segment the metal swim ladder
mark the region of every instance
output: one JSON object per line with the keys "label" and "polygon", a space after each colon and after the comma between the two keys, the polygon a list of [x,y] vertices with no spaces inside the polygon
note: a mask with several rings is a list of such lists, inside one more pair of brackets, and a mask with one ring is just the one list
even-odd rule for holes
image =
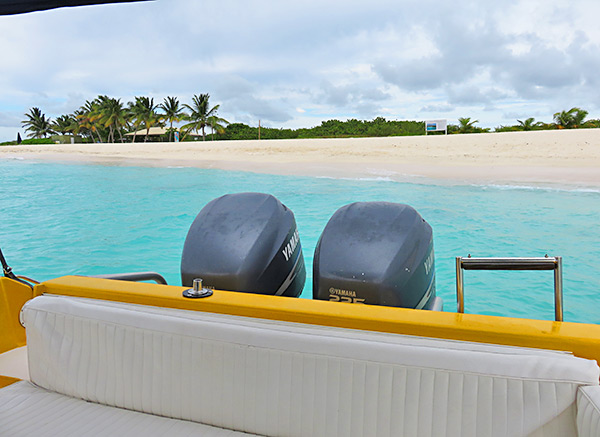
{"label": "metal swim ladder", "polygon": [[554,285],[555,321],[563,321],[562,264],[562,257],[547,257],[534,257],[526,258],[522,257],[502,258],[473,258],[469,255],[468,257],[456,257],[456,278],[457,300],[457,313],[464,313],[464,285],[463,270],[554,270]]}

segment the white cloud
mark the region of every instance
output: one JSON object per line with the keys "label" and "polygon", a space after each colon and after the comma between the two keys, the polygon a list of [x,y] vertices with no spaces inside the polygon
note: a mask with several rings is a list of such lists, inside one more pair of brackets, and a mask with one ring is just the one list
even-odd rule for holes
{"label": "white cloud", "polygon": [[9,128],[16,125],[20,123],[21,119],[25,118],[14,112],[10,112],[6,111],[8,112],[0,112],[0,127],[7,127]]}
{"label": "white cloud", "polygon": [[443,103],[441,104],[430,104],[425,106],[420,109],[420,112],[427,113],[448,113],[452,111],[453,111],[454,107],[452,105]]}

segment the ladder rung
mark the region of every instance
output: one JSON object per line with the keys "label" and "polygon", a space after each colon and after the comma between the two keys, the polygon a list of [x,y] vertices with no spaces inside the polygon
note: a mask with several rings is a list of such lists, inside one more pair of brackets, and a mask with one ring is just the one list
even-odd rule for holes
{"label": "ladder rung", "polygon": [[555,313],[555,321],[563,321],[562,277],[562,257],[549,257],[535,257],[525,258],[521,257],[505,258],[488,258],[456,257],[457,310],[460,313],[464,313],[464,283],[463,270],[554,270]]}

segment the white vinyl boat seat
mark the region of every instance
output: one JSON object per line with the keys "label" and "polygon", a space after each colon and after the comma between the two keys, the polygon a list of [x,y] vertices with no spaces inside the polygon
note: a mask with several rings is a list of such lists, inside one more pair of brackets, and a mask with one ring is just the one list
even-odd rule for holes
{"label": "white vinyl boat seat", "polygon": [[190,421],[167,418],[99,404],[68,396],[40,388],[27,381],[21,381],[0,390],[0,435],[8,437],[43,437],[118,436],[135,436],[152,437],[175,436],[230,437],[237,436],[250,436],[250,434],[224,429]]}
{"label": "white vinyl boat seat", "polygon": [[580,436],[600,436],[600,386],[581,386],[577,393],[577,428]]}
{"label": "white vinyl boat seat", "polygon": [[[28,357],[31,383],[21,382],[0,390],[0,435],[9,418],[16,418],[9,423],[21,423],[27,432],[14,428],[8,435],[181,435],[224,435],[227,430],[274,436],[576,436],[578,423],[593,429],[593,404],[587,417],[578,417],[577,400],[579,386],[597,390],[600,373],[596,362],[560,352],[432,339],[291,323],[77,298],[45,295],[28,302],[21,313],[27,331]],[[104,416],[103,425],[72,430],[96,419]]]}

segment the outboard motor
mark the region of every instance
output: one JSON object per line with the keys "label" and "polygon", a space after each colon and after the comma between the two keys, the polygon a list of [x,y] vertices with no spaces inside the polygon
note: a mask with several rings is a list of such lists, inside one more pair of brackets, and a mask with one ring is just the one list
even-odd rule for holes
{"label": "outboard motor", "polygon": [[420,309],[441,309],[441,299],[435,296],[435,274],[432,229],[416,210],[407,205],[387,202],[357,202],[340,208],[330,219],[321,236],[315,251],[313,269],[313,298],[318,299]]}
{"label": "outboard motor", "polygon": [[225,290],[274,295],[297,296],[302,292],[306,277],[305,265],[294,215],[288,208],[272,195],[257,193],[239,193],[222,196],[208,203],[199,213],[192,224],[185,241],[181,263],[182,285],[191,287],[194,278],[202,278],[205,287]]}

